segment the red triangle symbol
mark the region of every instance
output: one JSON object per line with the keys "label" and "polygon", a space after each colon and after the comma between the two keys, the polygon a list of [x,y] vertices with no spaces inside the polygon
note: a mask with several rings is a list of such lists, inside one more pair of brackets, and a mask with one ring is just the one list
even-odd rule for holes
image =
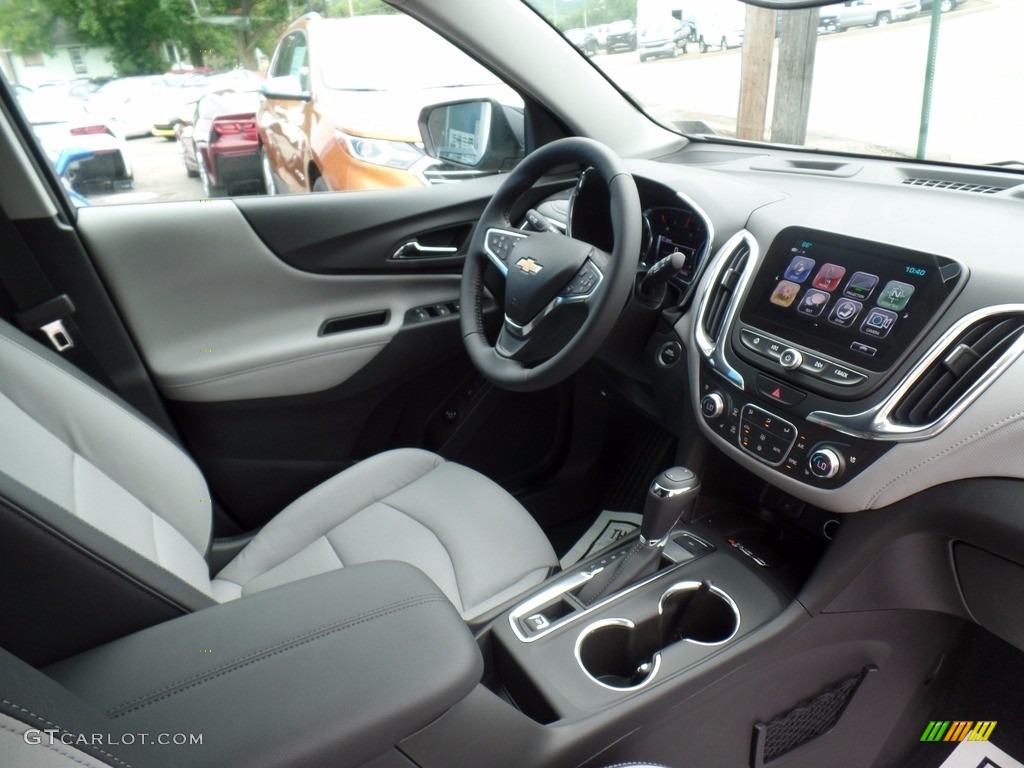
{"label": "red triangle symbol", "polygon": [[782,398],[782,394],[781,389],[777,387],[776,389],[772,391],[771,396],[776,399],[780,399]]}

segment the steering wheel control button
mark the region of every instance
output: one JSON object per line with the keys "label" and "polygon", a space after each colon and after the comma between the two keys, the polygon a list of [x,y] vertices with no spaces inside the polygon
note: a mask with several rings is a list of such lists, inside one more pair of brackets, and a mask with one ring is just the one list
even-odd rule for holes
{"label": "steering wheel control button", "polygon": [[657,361],[659,365],[665,368],[670,368],[677,364],[681,358],[683,350],[681,344],[675,341],[668,341],[661,345],[657,353]]}
{"label": "steering wheel control button", "polygon": [[780,365],[787,370],[795,370],[801,367],[803,360],[803,356],[799,351],[792,348],[787,348],[781,352],[778,360]]}
{"label": "steering wheel control button", "polygon": [[716,392],[712,392],[703,396],[700,404],[701,410],[705,418],[709,420],[717,419],[722,416],[725,411],[725,404],[721,395]]}
{"label": "steering wheel control button", "polygon": [[752,404],[747,404],[742,409],[738,443],[743,450],[770,465],[777,466],[785,461],[797,438],[797,431],[794,425]]}
{"label": "steering wheel control button", "polygon": [[528,235],[493,229],[488,231],[485,243],[485,250],[492,260],[500,263],[502,267],[506,269],[512,252],[519,240],[525,239]]}
{"label": "steering wheel control button", "polygon": [[824,381],[841,386],[854,386],[864,381],[867,377],[864,375],[839,365],[833,364],[829,364],[822,372],[821,377]]}
{"label": "steering wheel control button", "polygon": [[593,263],[588,261],[562,290],[559,295],[570,297],[584,297],[589,296],[600,282],[602,276],[601,273]]}
{"label": "steering wheel control button", "polygon": [[782,383],[762,374],[757,375],[757,391],[763,396],[783,406],[793,406],[799,403],[806,397],[806,393]]}
{"label": "steering wheel control button", "polygon": [[809,469],[814,476],[820,479],[831,479],[839,475],[844,469],[843,459],[836,449],[825,447],[814,450],[808,458]]}

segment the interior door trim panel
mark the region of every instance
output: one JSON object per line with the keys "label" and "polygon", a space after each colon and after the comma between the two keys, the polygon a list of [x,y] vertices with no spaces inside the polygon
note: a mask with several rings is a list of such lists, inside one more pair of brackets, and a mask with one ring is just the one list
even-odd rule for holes
{"label": "interior door trim panel", "polygon": [[[399,332],[408,309],[455,300],[459,290],[459,274],[313,274],[288,265],[266,246],[231,200],[87,208],[80,211],[80,231],[164,395],[176,401],[215,402],[313,393],[339,385],[368,363]],[[334,334],[318,335],[325,321],[335,318],[387,311],[386,323]],[[336,239],[327,247],[338,261],[363,258],[364,251]],[[339,230],[337,197],[332,215],[323,217]],[[274,200],[283,213],[296,208],[285,200]],[[197,225],[184,232],[178,224],[185,217]],[[394,209],[383,208],[381,216],[394,216]],[[293,222],[292,232],[303,230]],[[383,266],[387,252],[380,251]]]}

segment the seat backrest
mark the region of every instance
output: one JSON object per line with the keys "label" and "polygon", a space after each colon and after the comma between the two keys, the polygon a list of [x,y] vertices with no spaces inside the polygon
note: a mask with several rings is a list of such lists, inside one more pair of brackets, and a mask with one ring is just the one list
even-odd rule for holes
{"label": "seat backrest", "polygon": [[[209,493],[203,477],[188,455],[166,434],[103,387],[8,323],[0,322],[0,616],[12,610],[27,621],[28,636],[12,644],[0,633],[0,644],[37,664],[122,634],[140,619],[149,623],[211,604],[210,575],[204,556],[209,545],[212,516]],[[67,633],[87,643],[64,647],[50,622],[58,615],[61,622],[84,625]],[[66,603],[81,599],[84,603],[63,614],[55,610],[53,600]],[[129,608],[138,609],[139,602],[149,605],[133,620]],[[2,623],[18,628],[14,619]]]}

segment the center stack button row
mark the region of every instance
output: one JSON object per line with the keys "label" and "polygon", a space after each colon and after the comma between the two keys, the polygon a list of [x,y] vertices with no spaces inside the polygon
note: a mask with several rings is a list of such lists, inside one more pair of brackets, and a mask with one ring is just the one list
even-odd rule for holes
{"label": "center stack button row", "polygon": [[854,386],[864,381],[868,377],[832,361],[809,353],[802,353],[790,347],[785,343],[744,328],[739,335],[744,346],[764,357],[779,363],[786,370],[797,370],[801,373],[839,386]]}

